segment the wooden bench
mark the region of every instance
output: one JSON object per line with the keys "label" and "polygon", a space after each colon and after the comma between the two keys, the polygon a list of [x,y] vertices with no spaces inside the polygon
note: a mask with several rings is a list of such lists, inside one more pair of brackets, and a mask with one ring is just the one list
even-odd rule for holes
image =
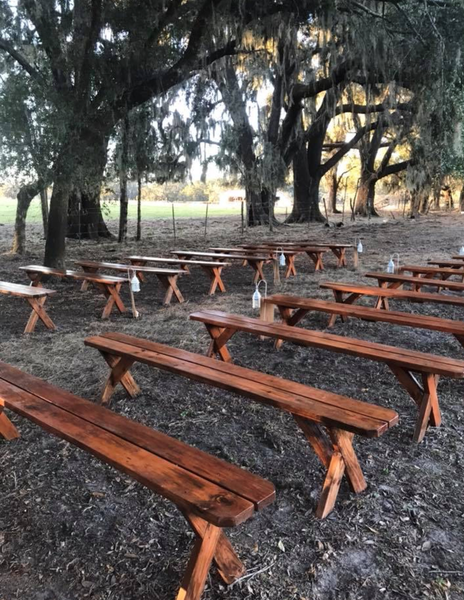
{"label": "wooden bench", "polygon": [[31,286],[7,282],[0,282],[0,293],[6,295],[12,296],[25,299],[32,309],[32,311],[25,327],[24,333],[32,333],[34,330],[39,319],[49,330],[55,330],[55,325],[46,311],[44,307],[47,297],[56,293],[56,290],[51,290],[43,288],[38,289]]}
{"label": "wooden bench", "polygon": [[20,435],[3,411],[4,407],[35,423],[47,431],[84,450],[139,482],[149,489],[173,502],[180,510],[193,530],[196,540],[177,599],[182,600],[198,600],[202,593],[212,560],[214,560],[224,581],[230,584],[245,572],[244,566],[235,553],[223,530],[243,523],[274,500],[275,492],[272,483],[168,436],[58,388],[0,361],[0,436],[9,441]]}
{"label": "wooden bench", "polygon": [[437,277],[446,280],[453,276],[458,276],[462,278],[464,275],[464,263],[462,270],[450,268],[446,268],[418,265],[405,265],[401,266],[396,270],[400,274],[409,273],[415,277]]}
{"label": "wooden bench", "polygon": [[270,242],[265,245],[275,248],[283,248],[289,249],[296,248],[302,251],[306,248],[318,248],[329,249],[334,254],[337,259],[337,267],[343,267],[347,266],[346,253],[347,249],[353,248],[356,255],[358,250],[351,244],[335,243],[296,242]]}
{"label": "wooden bench", "polygon": [[273,295],[262,299],[260,319],[266,322],[274,322],[275,307],[286,325],[295,326],[310,312],[319,312],[331,315],[327,327],[332,327],[339,316],[344,323],[351,317],[373,322],[383,322],[402,326],[426,329],[448,333],[454,336],[459,343],[464,347],[464,322],[455,320],[447,319],[426,315],[418,315],[406,312],[388,311],[381,311],[373,307],[355,306],[347,304],[316,299],[285,295]]}
{"label": "wooden bench", "polygon": [[110,315],[115,305],[120,313],[125,313],[126,309],[120,295],[120,290],[123,283],[128,283],[127,278],[93,274],[70,270],[61,270],[43,266],[35,265],[27,265],[19,269],[26,272],[31,281],[32,287],[41,287],[41,282],[44,277],[56,277],[64,279],[70,279],[91,282],[96,288],[102,292],[107,301],[102,313],[102,319],[107,319]]}
{"label": "wooden bench", "polygon": [[[163,264],[170,264],[179,265],[180,268],[187,273],[190,273],[190,267],[194,266],[198,266],[208,275],[210,282],[209,295],[214,295],[217,289],[221,292],[225,292],[226,289],[221,276],[223,268],[231,264],[227,262],[192,260],[173,258],[156,257],[136,256],[129,256],[128,259],[133,266],[144,266],[148,263]],[[143,281],[143,272],[142,279]]]}
{"label": "wooden bench", "polygon": [[268,260],[268,256],[261,256],[253,254],[228,254],[211,252],[191,251],[184,251],[171,251],[172,254],[182,260],[196,257],[202,259],[208,259],[212,261],[216,261],[220,263],[224,261],[234,261],[238,260],[244,264],[250,265],[254,272],[253,283],[256,283],[260,280],[265,280],[263,269],[264,263]]}
{"label": "wooden bench", "polygon": [[372,296],[376,297],[375,308],[389,310],[389,299],[423,303],[426,302],[458,306],[464,307],[464,298],[456,296],[434,293],[428,293],[377,287],[359,284],[332,282],[324,282],[319,285],[323,289],[327,289],[332,290],[336,301],[345,304],[352,304],[360,298]]}
{"label": "wooden bench", "polygon": [[[162,286],[165,290],[165,294],[163,302],[164,305],[169,305],[174,296],[179,303],[184,303],[184,298],[177,284],[179,276],[184,275],[185,271],[181,270],[156,268],[157,267],[140,267],[136,270],[130,265],[125,264],[82,260],[78,260],[75,265],[81,266],[86,273],[94,274],[101,270],[112,270],[128,274],[129,271],[136,271],[139,279],[144,280],[143,273],[150,273],[156,275]],[[89,284],[89,281],[84,281],[81,289],[85,290]]]}
{"label": "wooden bench", "polygon": [[[282,324],[266,323],[258,319],[216,311],[204,311],[191,314],[191,319],[204,323],[212,339],[208,352],[208,356],[216,355],[225,362],[230,362],[232,358],[226,346],[227,342],[239,331],[289,342],[304,346],[312,347],[384,363],[389,367],[399,382],[418,406],[418,415],[413,438],[417,443],[422,440],[429,425],[438,427],[441,422],[437,391],[437,386],[440,376],[460,379],[464,379],[464,361],[377,343],[316,331],[307,330]],[[422,383],[416,377],[417,372],[421,375]]]}
{"label": "wooden bench", "polygon": [[405,285],[411,285],[414,291],[420,293],[421,288],[425,286],[434,287],[438,288],[440,290],[444,288],[454,291],[464,291],[464,282],[459,282],[440,279],[431,279],[423,277],[415,277],[398,274],[392,274],[380,272],[370,272],[365,274],[366,277],[377,279],[379,287],[387,287],[391,289],[397,289],[402,287]]}
{"label": "wooden bench", "polygon": [[464,270],[464,265],[462,261],[460,260],[429,260],[426,264],[432,265],[436,265],[437,267],[444,268],[449,268],[461,270]]}
{"label": "wooden bench", "polygon": [[274,262],[278,260],[280,254],[284,254],[286,268],[284,277],[288,278],[297,274],[295,264],[295,259],[299,252],[293,250],[283,249],[278,252],[276,249],[267,246],[247,247],[243,246],[238,248],[210,248],[216,253],[220,252],[232,254],[247,254],[253,255],[258,254],[267,255],[268,262]]}
{"label": "wooden bench", "polygon": [[[367,486],[352,445],[353,434],[358,434],[367,437],[379,437],[397,422],[398,416],[394,411],[327,392],[235,365],[222,363],[214,359],[146,340],[118,333],[109,333],[85,339],[85,344],[100,351],[111,370],[103,391],[102,402],[108,402],[116,386],[120,383],[131,397],[138,393],[138,388],[129,371],[135,361],[161,369],[214,387],[226,390],[290,413],[294,418],[326,470],[326,475],[316,514],[323,519],[333,508],[344,473],[355,492],[362,492]],[[328,438],[323,429],[327,430]]]}
{"label": "wooden bench", "polygon": [[[292,247],[292,249],[279,247],[284,254],[290,253],[294,253],[292,261],[293,263],[296,255],[305,253],[310,259],[314,263],[315,271],[324,270],[323,259],[323,255],[328,251],[328,247],[308,246],[303,247]],[[255,248],[256,251],[262,251],[268,249],[271,253],[275,253],[277,247],[270,247],[254,245],[245,245],[242,247],[249,251]]]}

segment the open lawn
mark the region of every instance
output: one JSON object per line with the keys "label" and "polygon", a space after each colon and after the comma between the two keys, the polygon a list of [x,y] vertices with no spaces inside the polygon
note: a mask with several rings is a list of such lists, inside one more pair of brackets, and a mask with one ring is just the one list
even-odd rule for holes
{"label": "open lawn", "polygon": [[[324,470],[289,415],[232,394],[138,364],[132,369],[142,393],[131,401],[119,386],[111,405],[111,409],[254,472],[276,484],[277,501],[244,525],[231,531],[232,543],[248,568],[248,577],[229,587],[222,585],[213,568],[203,600],[458,600],[464,599],[464,499],[461,479],[464,467],[464,382],[444,378],[438,385],[444,423],[429,430],[420,446],[410,441],[418,410],[385,365],[327,351],[286,344],[277,352],[272,342],[242,334],[233,338],[228,346],[237,364],[397,410],[400,423],[379,440],[355,439],[355,446],[369,487],[356,496],[343,481],[335,511],[323,522],[314,516]],[[0,600],[172,600],[193,541],[174,506],[110,467],[15,415],[11,416],[23,437],[10,443],[0,442]],[[161,307],[163,291],[152,276],[135,297],[140,320],[114,313],[106,323],[99,318],[104,300],[93,288],[81,293],[77,283],[52,280],[46,284],[59,291],[46,305],[58,328],[54,333],[38,326],[34,335],[22,335],[29,308],[13,298],[0,297],[0,359],[97,403],[107,374],[106,362],[83,342],[86,337],[115,330],[204,354],[210,340],[203,325],[189,320],[189,314],[205,308],[253,316],[251,269],[236,263],[223,271],[227,293],[208,298],[209,281],[198,267],[178,282],[187,303]],[[296,257],[297,276],[276,286],[272,282],[272,265],[264,266],[269,279],[269,291],[331,300],[331,293],[318,287],[320,282],[329,280],[365,282],[364,272],[385,269],[391,254],[398,252],[402,264],[425,264],[428,259],[444,259],[457,252],[463,241],[463,216],[430,215],[413,219],[374,219],[329,229],[317,224],[280,227],[272,235],[266,227],[249,230],[241,237],[238,219],[214,219],[205,241],[201,219],[184,221],[175,243],[167,222],[145,222],[143,242],[69,242],[68,266],[78,259],[122,260],[130,254],[161,255],[177,248],[203,248],[274,239],[352,242],[361,236],[365,251],[355,271],[350,253],[348,269],[336,269],[333,255],[324,259],[325,271],[316,273],[306,255]],[[331,332],[456,358],[464,358],[464,348],[450,336],[439,332],[350,319],[347,323],[338,322]],[[1,256],[0,279],[22,283],[28,282],[18,266],[42,260],[43,244],[40,223],[28,226],[28,256]],[[463,309],[453,306],[392,302],[392,309],[463,320]],[[314,314],[303,321],[302,327],[325,330],[328,316]],[[12,226],[0,227],[0,251],[10,248]],[[123,291],[124,302],[129,305],[128,291]]]}
{"label": "open lawn", "polygon": [[[142,204],[142,220],[157,219],[172,219],[172,207],[170,203],[153,202],[145,201]],[[175,218],[205,218],[206,212],[206,204],[199,202],[183,203],[185,202],[174,203]],[[235,216],[239,217],[241,213],[241,208],[239,203],[234,203],[229,206],[227,205],[210,204],[208,208],[208,218],[227,216]],[[0,224],[5,224],[14,223],[16,210],[16,200],[2,197],[0,200]],[[40,200],[34,198],[28,212],[27,222],[31,223],[40,222],[42,218],[41,211]],[[119,218],[119,202],[111,202],[105,204],[104,209],[105,218],[109,220],[115,220]],[[137,205],[135,201],[129,201],[129,219],[136,219],[137,209]],[[276,214],[285,213],[285,210],[276,210]]]}

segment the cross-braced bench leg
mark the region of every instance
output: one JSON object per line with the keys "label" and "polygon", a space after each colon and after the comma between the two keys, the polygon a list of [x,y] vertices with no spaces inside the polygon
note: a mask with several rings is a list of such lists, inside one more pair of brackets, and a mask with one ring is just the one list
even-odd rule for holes
{"label": "cross-braced bench leg", "polygon": [[232,358],[226,346],[227,343],[236,332],[236,330],[229,328],[222,328],[215,326],[205,324],[208,332],[212,339],[206,355],[212,357],[219,356],[222,361],[227,362],[232,362]]}
{"label": "cross-braced bench leg", "polygon": [[3,401],[0,400],[0,437],[8,441],[21,437],[17,429],[9,419],[4,413],[4,406]]}
{"label": "cross-braced bench leg", "polygon": [[214,267],[202,266],[203,270],[207,273],[211,281],[210,288],[208,294],[210,295],[214,295],[218,287],[219,291],[223,292],[227,291],[221,277],[223,267]]}
{"label": "cross-braced bench leg", "polygon": [[416,378],[413,373],[395,365],[390,364],[389,367],[405,390],[406,390],[417,405],[419,412],[413,436],[413,440],[418,443],[421,442],[429,425],[437,427],[441,425],[441,414],[438,401],[437,388],[439,376],[432,373],[426,373],[422,374],[422,385]]}
{"label": "cross-braced bench leg", "polygon": [[[246,570],[244,565],[239,559],[227,537],[221,529],[221,531],[213,559],[218,569],[219,574],[225,583],[229,585],[245,573]],[[184,513],[184,516],[191,526],[196,536],[203,538],[207,527],[208,523],[199,517],[195,515]]]}
{"label": "cross-braced bench leg", "polygon": [[[84,266],[82,267],[85,273],[94,274],[98,273],[98,268]],[[86,291],[89,287],[91,283],[90,281],[86,280],[85,279],[82,283],[81,287],[81,291]]]}
{"label": "cross-braced bench leg", "polygon": [[145,274],[141,271],[137,271],[136,267],[138,266],[142,267],[146,265],[146,261],[137,261],[131,260],[131,265],[130,269],[136,272],[136,275],[140,282],[144,282],[146,281]]}
{"label": "cross-braced bench leg", "polygon": [[107,302],[103,310],[102,315],[102,319],[107,319],[110,315],[112,311],[114,304],[121,314],[126,312],[126,309],[120,296],[119,295],[122,283],[112,284],[108,284],[98,283],[97,285],[107,299]]}
{"label": "cross-braced bench leg", "polygon": [[203,536],[197,538],[179,591],[176,600],[199,600],[204,589],[207,577],[218,543],[221,532],[220,528],[208,523],[205,528]]}
{"label": "cross-braced bench leg", "polygon": [[257,283],[261,280],[265,281],[265,276],[263,271],[263,267],[264,261],[260,261],[252,260],[251,258],[246,262],[252,267],[255,272],[253,278],[253,283]]}
{"label": "cross-braced bench leg", "polygon": [[315,266],[315,271],[324,270],[324,268],[322,260],[322,253],[318,252],[306,252],[308,256],[313,262]]}
{"label": "cross-braced bench leg", "polygon": [[[298,324],[304,317],[309,311],[305,309],[298,309],[294,311],[288,307],[278,306],[279,313],[284,323],[290,326],[294,326]],[[283,344],[284,340],[280,339],[276,339],[274,343],[274,348],[279,349]]]}
{"label": "cross-braced bench leg", "polygon": [[45,296],[39,298],[26,298],[29,304],[33,309],[25,328],[24,333],[32,333],[34,330],[39,318],[43,322],[46,327],[51,330],[55,330],[55,324],[49,316],[44,307],[45,302],[47,297]]}
{"label": "cross-braced bench leg", "polygon": [[297,273],[295,265],[295,255],[286,255],[285,258],[286,265],[285,278],[289,278],[291,275],[296,276]]}
{"label": "cross-braced bench leg", "polygon": [[109,401],[118,383],[120,383],[131,397],[134,397],[140,393],[140,389],[135,381],[129,371],[135,360],[130,358],[120,357],[101,351],[101,354],[111,370],[104,387],[101,399],[101,404],[107,404]]}
{"label": "cross-braced bench leg", "polygon": [[164,275],[157,272],[157,276],[160,282],[166,291],[165,296],[163,301],[163,305],[169,305],[171,301],[173,296],[174,296],[179,303],[183,303],[185,301],[181,292],[177,285],[178,275]]}
{"label": "cross-braced bench leg", "polygon": [[346,253],[346,249],[344,248],[332,248],[333,255],[334,254],[337,258],[337,268],[339,268],[347,266]]}
{"label": "cross-braced bench leg", "polygon": [[304,418],[294,415],[295,420],[299,426],[321,462],[327,470],[316,512],[317,517],[323,519],[333,510],[344,473],[345,474],[352,490],[357,493],[364,491],[367,485],[352,445],[353,434],[344,430],[336,428],[330,428],[328,432],[330,439],[325,435],[321,426]]}

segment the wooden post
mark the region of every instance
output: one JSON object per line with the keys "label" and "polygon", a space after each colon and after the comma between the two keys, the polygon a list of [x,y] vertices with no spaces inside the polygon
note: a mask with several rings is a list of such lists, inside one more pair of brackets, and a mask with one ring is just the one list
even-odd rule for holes
{"label": "wooden post", "polygon": [[204,235],[205,239],[207,236],[207,231],[208,217],[208,213],[209,203],[207,203],[206,206],[205,224],[205,228]]}
{"label": "wooden post", "polygon": [[323,198],[323,202],[325,213],[327,224],[330,225],[327,208],[325,197]]}
{"label": "wooden post", "polygon": [[174,202],[172,202],[172,213],[173,227],[173,231],[174,241],[176,241],[176,228],[175,217]]}
{"label": "wooden post", "polygon": [[244,231],[244,202],[242,198],[241,205],[241,234],[243,237]]}

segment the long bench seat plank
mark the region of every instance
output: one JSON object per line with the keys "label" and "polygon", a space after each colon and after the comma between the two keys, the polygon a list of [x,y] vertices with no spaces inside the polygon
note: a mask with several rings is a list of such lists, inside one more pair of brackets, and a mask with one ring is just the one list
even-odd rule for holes
{"label": "long bench seat plank", "polygon": [[84,281],[87,285],[90,281],[99,290],[100,290],[107,301],[102,313],[102,319],[108,319],[115,306],[121,314],[125,313],[126,309],[120,295],[120,291],[123,284],[128,282],[128,277],[124,278],[105,275],[103,276],[96,273],[88,273],[71,270],[62,270],[39,265],[26,265],[19,269],[25,271],[31,281],[32,287],[42,287],[41,281],[45,277],[54,276],[67,279],[65,278]]}
{"label": "long bench seat plank", "polygon": [[[89,338],[84,343],[99,350],[112,369],[103,394],[103,401],[109,385],[110,393],[119,381],[130,394],[130,389],[125,386],[121,375],[125,368],[124,361],[131,365],[136,361],[227,390],[289,412],[294,418],[327,471],[326,477],[316,513],[322,519],[333,509],[342,477],[345,473],[354,491],[359,493],[365,489],[366,483],[352,446],[353,431],[368,437],[378,437],[397,422],[398,416],[394,411],[381,408],[299,384],[230,364],[226,365],[213,359],[153,342],[117,333]],[[109,354],[118,357],[119,361],[111,363],[106,359]],[[321,423],[327,429],[328,439],[321,427]],[[339,476],[333,477],[334,468]],[[118,365],[124,365],[118,372]]]}
{"label": "long bench seat plank", "polygon": [[452,276],[464,276],[464,262],[462,265],[463,269],[444,268],[428,266],[418,265],[401,265],[397,270],[398,274],[410,273],[414,276],[423,275],[428,275],[440,277],[446,279]]}
{"label": "long bench seat plank", "polygon": [[370,272],[365,274],[366,277],[377,279],[380,287],[388,287],[392,289],[396,289],[404,285],[409,284],[413,287],[414,291],[420,292],[420,289],[424,286],[428,286],[440,288],[444,288],[455,291],[464,291],[464,282],[459,282],[440,279],[430,279],[423,277],[416,277],[404,275],[379,272]]}
{"label": "long bench seat plank", "polygon": [[[168,269],[146,266],[136,269],[131,265],[116,263],[80,260],[75,263],[84,269],[86,274],[95,274],[102,269],[128,273],[129,278],[129,271],[136,271],[140,280],[144,281],[143,273],[151,273],[156,276],[165,290],[165,294],[163,302],[164,305],[169,305],[173,297],[180,303],[184,302],[183,296],[177,284],[178,277],[187,273],[181,269]],[[90,282],[86,279],[81,286],[81,290],[85,291]]]}
{"label": "long bench seat plank", "polygon": [[84,343],[88,346],[114,353],[119,356],[133,357],[138,362],[158,367],[176,374],[187,376],[193,380],[247,396],[293,414],[332,426],[343,426],[353,432],[369,437],[378,437],[391,426],[397,423],[397,416],[394,411],[365,403],[307,386],[232,364],[225,364],[205,356],[116,332],[112,332],[99,336],[93,336],[86,339]]}
{"label": "long bench seat plank", "polygon": [[[454,378],[464,378],[464,361],[409,350],[321,332],[306,330],[282,324],[266,323],[257,319],[224,313],[219,311],[205,311],[192,314],[190,318],[204,323],[212,339],[208,355],[217,355],[224,361],[230,361],[231,357],[226,344],[236,332],[240,331],[303,345],[360,357],[387,364],[399,382],[407,391],[419,408],[413,439],[418,442],[422,440],[429,425],[438,426],[442,423],[438,401],[437,388],[439,377],[443,375]],[[413,373],[420,373],[422,377],[421,386]]]}
{"label": "long bench seat plank", "polygon": [[320,288],[332,290],[336,302],[347,304],[352,304],[360,298],[367,296],[376,297],[375,308],[389,310],[388,299],[401,300],[412,302],[425,303],[427,302],[464,307],[464,298],[457,296],[444,294],[419,292],[408,290],[402,290],[365,285],[353,283],[325,282],[320,284]]}
{"label": "long bench seat plank", "polygon": [[169,499],[189,512],[193,512],[220,527],[232,527],[248,519],[255,511],[251,502],[232,494],[184,469],[173,464],[105,430],[104,426],[97,426],[28,392],[14,387],[9,383],[0,380],[0,396],[5,403],[5,407],[41,426],[45,430],[79,447],[137,480],[147,487]]}
{"label": "long bench seat plank", "polygon": [[167,435],[117,414],[91,402],[82,399],[69,392],[60,389],[38,378],[23,372],[5,363],[0,362],[0,379],[29,393],[53,405],[104,429],[109,432],[174,464],[232,492],[241,495],[254,504],[258,510],[273,502],[275,492],[272,484],[242,469],[177,440]]}
{"label": "long bench seat plank", "polygon": [[210,252],[198,251],[190,251],[179,250],[177,251],[171,251],[171,254],[181,259],[199,257],[203,259],[207,258],[216,261],[221,262],[225,260],[230,261],[240,260],[244,265],[248,265],[254,270],[253,282],[256,283],[260,280],[265,280],[263,269],[264,263],[269,260],[269,256],[260,256],[251,253],[247,254],[229,254]]}
{"label": "long bench seat plank", "polygon": [[[252,517],[256,510],[270,503],[274,497],[274,488],[269,482],[164,435],[158,438],[148,428],[59,389],[0,362],[0,436],[9,441],[20,436],[4,412],[5,407],[32,421],[48,431],[86,451],[138,481],[155,492],[174,502],[183,514],[197,538],[176,600],[200,600],[211,563],[215,561],[222,579],[229,585],[245,573],[244,565],[235,553],[222,528],[235,526]],[[232,486],[217,484],[214,479],[228,481],[229,472],[233,481]],[[203,477],[207,464],[214,470]]]}
{"label": "long bench seat plank", "polygon": [[[148,263],[156,263],[174,264],[179,265],[182,270],[186,273],[190,273],[190,266],[198,266],[206,273],[210,280],[209,295],[214,295],[217,289],[221,292],[225,292],[226,290],[222,277],[222,269],[231,263],[220,261],[192,260],[176,258],[172,258],[135,256],[131,256],[127,258],[133,266],[144,266]],[[137,269],[138,276],[143,280],[143,274]]]}
{"label": "long bench seat plank", "polygon": [[464,322],[427,315],[421,315],[397,311],[381,311],[372,307],[360,306],[309,298],[303,298],[295,296],[275,294],[263,299],[261,307],[261,319],[266,322],[273,322],[274,307],[277,307],[284,322],[288,325],[295,325],[303,319],[307,313],[312,311],[330,314],[328,328],[333,325],[337,316],[341,317],[344,322],[349,316],[373,322],[383,322],[402,326],[420,328],[438,331],[451,334],[464,346]]}

